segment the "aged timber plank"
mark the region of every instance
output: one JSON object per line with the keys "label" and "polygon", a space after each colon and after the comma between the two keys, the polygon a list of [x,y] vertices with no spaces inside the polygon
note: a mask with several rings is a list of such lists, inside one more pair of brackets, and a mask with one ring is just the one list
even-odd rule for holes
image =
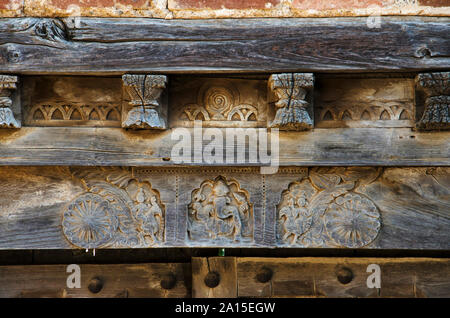
{"label": "aged timber plank", "polygon": [[75,26],[71,18],[59,20],[44,18],[0,19],[0,73],[41,74],[122,74],[126,72],[161,72],[165,73],[190,72],[290,72],[294,71],[315,72],[405,71],[439,70],[448,68],[450,55],[449,18],[419,17],[384,17],[380,28],[368,28],[366,18],[282,19],[165,20],[153,19],[107,19],[81,18]]}
{"label": "aged timber plank", "polygon": [[192,296],[195,298],[233,298],[237,297],[237,283],[236,262],[236,258],[232,257],[218,257],[200,258],[194,257],[192,260]]}
{"label": "aged timber plank", "polygon": [[342,248],[378,250],[383,249],[450,250],[450,167],[383,168],[379,167],[283,167],[275,175],[260,175],[257,167],[138,168],[120,167],[0,167],[0,249],[55,249],[150,248],[184,247],[271,248]]}
{"label": "aged timber plank", "polygon": [[67,281],[77,282],[73,275],[76,271],[68,265],[54,265],[0,266],[0,297],[49,297],[56,298],[87,297],[96,298],[101,297],[126,298],[145,297],[156,298],[167,297],[172,298],[191,297],[191,264],[179,263],[164,264],[159,262],[153,264],[123,264],[93,265],[83,264],[79,265],[80,281],[79,288],[67,285]]}
{"label": "aged timber plank", "polygon": [[[237,258],[238,297],[450,297],[450,260],[435,258],[288,258],[284,259],[274,258]],[[367,267],[372,264],[378,265],[380,269],[380,288],[368,288],[367,281],[370,275],[375,273],[373,269]]]}
{"label": "aged timber plank", "polygon": [[[225,165],[226,154],[226,129],[220,129],[224,137],[223,162],[209,162],[205,160],[195,163],[192,155],[190,161],[178,162],[172,156],[172,149],[179,141],[178,137],[171,138],[174,129],[162,132],[126,131],[120,128],[73,128],[51,127],[24,127],[19,130],[0,130],[0,165],[65,165],[108,166],[164,166],[191,165],[216,166]],[[414,132],[407,128],[378,129],[374,128],[331,128],[329,129],[316,129],[306,132],[279,132],[279,166],[343,165],[398,166],[450,166],[450,132]],[[249,152],[253,148],[245,145],[238,146],[235,141],[234,154],[244,151],[245,155],[245,162],[237,162],[236,158],[226,165],[256,165],[249,162]],[[203,151],[206,145],[211,141],[203,141]],[[193,130],[189,129],[191,138],[194,136]],[[261,140],[259,146],[264,145]]]}

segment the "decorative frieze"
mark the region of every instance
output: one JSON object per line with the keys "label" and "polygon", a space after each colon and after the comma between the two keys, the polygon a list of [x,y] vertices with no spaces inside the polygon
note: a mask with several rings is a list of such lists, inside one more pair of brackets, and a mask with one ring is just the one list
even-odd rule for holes
{"label": "decorative frieze", "polygon": [[18,81],[17,76],[4,75],[0,75],[0,128],[20,128],[21,126],[20,120],[18,122],[14,116],[12,108],[14,99],[12,97],[13,91],[17,89],[16,85]]}
{"label": "decorative frieze", "polygon": [[[416,78],[416,86],[419,92],[423,94],[423,96],[419,96],[418,100],[423,101],[424,105],[423,113],[416,125],[418,129],[429,130],[446,130],[450,129],[450,72],[439,72],[437,73],[425,73],[419,74]],[[416,105],[418,108],[422,105]]]}
{"label": "decorative frieze", "polygon": [[334,76],[328,75],[317,79],[316,85],[318,89],[314,107],[315,119],[315,128],[375,128],[414,127],[414,81],[409,78],[393,78],[374,75],[370,77],[366,75],[351,78],[343,76]]}
{"label": "decorative frieze", "polygon": [[163,75],[139,75],[127,74],[122,76],[124,90],[128,96],[126,99],[128,105],[124,105],[124,118],[122,124],[122,128],[143,129],[164,129],[168,128],[167,117],[167,103],[163,100],[162,95],[163,91],[166,87],[167,81],[167,77]]}
{"label": "decorative frieze", "polygon": [[216,79],[189,78],[176,80],[172,88],[170,101],[173,112],[171,116],[171,121],[174,126],[181,126],[188,127],[192,126],[195,120],[201,120],[204,127],[265,127],[267,107],[266,95],[263,86],[264,80]]}
{"label": "decorative frieze", "polygon": [[165,217],[165,207],[161,201],[159,192],[151,187],[150,181],[140,182],[132,177],[131,173],[126,169],[117,168],[104,171],[99,170],[95,171],[74,170],[74,176],[80,180],[85,188],[85,192],[76,198],[64,209],[62,225],[63,232],[68,241],[74,245],[81,248],[122,247],[145,247],[161,245],[164,241]]}
{"label": "decorative frieze", "polygon": [[378,177],[380,170],[375,168],[355,173],[360,175],[358,180],[350,171],[340,170],[320,172],[312,170],[308,178],[291,183],[283,193],[277,209],[278,215],[278,239],[280,243],[296,246],[307,247],[339,247],[358,248],[370,244],[378,235],[381,225],[380,213],[374,203],[366,196],[360,193],[354,188],[363,187],[372,182]]}
{"label": "decorative frieze", "polygon": [[24,126],[55,127],[121,127],[122,105],[121,79],[117,78],[79,77],[33,76],[33,77],[23,77],[22,97],[24,114]]}
{"label": "decorative frieze", "polygon": [[76,168],[58,167],[5,167],[0,170],[0,248],[84,248],[220,247],[313,248],[353,248],[386,249],[408,248],[449,249],[450,233],[448,190],[450,169],[445,167],[413,168],[339,167],[315,167],[288,173],[261,175],[254,170],[228,171],[224,168],[191,172],[186,168],[173,168],[173,172],[106,167],[80,167]]}
{"label": "decorative frieze", "polygon": [[314,127],[312,112],[312,90],[314,86],[314,75],[311,73],[285,73],[283,74],[274,74],[270,76],[268,84],[270,89],[276,97],[275,105],[277,109],[274,120],[268,124],[270,128],[278,128],[282,130],[308,130]]}
{"label": "decorative frieze", "polygon": [[77,103],[68,104],[64,103],[53,103],[49,105],[35,105],[30,110],[30,117],[27,122],[31,125],[45,126],[62,125],[62,124],[71,125],[102,125],[114,126],[116,124],[120,124],[121,112],[120,106],[116,104],[95,103],[90,105]]}

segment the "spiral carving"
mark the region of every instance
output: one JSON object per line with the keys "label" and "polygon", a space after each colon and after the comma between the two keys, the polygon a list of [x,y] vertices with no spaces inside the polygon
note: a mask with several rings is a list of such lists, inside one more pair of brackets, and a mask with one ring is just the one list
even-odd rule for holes
{"label": "spiral carving", "polygon": [[204,99],[204,104],[209,113],[212,114],[212,119],[224,119],[224,113],[226,112],[234,106],[235,102],[233,94],[227,88],[223,87],[211,87],[205,92]]}

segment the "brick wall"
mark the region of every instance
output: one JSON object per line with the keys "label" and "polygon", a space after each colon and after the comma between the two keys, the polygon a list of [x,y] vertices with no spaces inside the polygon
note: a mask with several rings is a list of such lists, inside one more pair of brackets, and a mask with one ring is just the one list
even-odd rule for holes
{"label": "brick wall", "polygon": [[234,18],[257,17],[322,17],[345,16],[394,15],[450,16],[450,0],[0,0],[0,16],[4,17],[23,16],[39,16],[43,17],[68,16],[128,17],[149,17],[170,19],[175,18],[191,19],[202,18]]}

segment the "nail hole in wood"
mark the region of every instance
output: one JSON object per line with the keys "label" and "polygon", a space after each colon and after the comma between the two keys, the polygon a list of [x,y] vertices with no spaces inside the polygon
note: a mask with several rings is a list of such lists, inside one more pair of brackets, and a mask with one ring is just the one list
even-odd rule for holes
{"label": "nail hole in wood", "polygon": [[176,278],[174,274],[170,273],[169,274],[163,275],[160,284],[163,289],[169,290],[174,288],[176,284]]}
{"label": "nail hole in wood", "polygon": [[204,280],[205,285],[210,288],[214,288],[218,286],[220,282],[220,277],[219,273],[215,272],[209,272],[206,276]]}
{"label": "nail hole in wood", "polygon": [[88,290],[93,293],[98,293],[102,290],[103,286],[103,281],[102,279],[98,277],[95,277],[91,279],[88,286]]}
{"label": "nail hole in wood", "polygon": [[264,267],[257,273],[256,277],[257,281],[261,283],[265,283],[269,282],[272,278],[273,274],[273,272],[270,268]]}
{"label": "nail hole in wood", "polygon": [[353,279],[353,273],[350,269],[345,267],[340,267],[336,272],[337,278],[339,282],[343,284],[347,284],[351,282]]}

